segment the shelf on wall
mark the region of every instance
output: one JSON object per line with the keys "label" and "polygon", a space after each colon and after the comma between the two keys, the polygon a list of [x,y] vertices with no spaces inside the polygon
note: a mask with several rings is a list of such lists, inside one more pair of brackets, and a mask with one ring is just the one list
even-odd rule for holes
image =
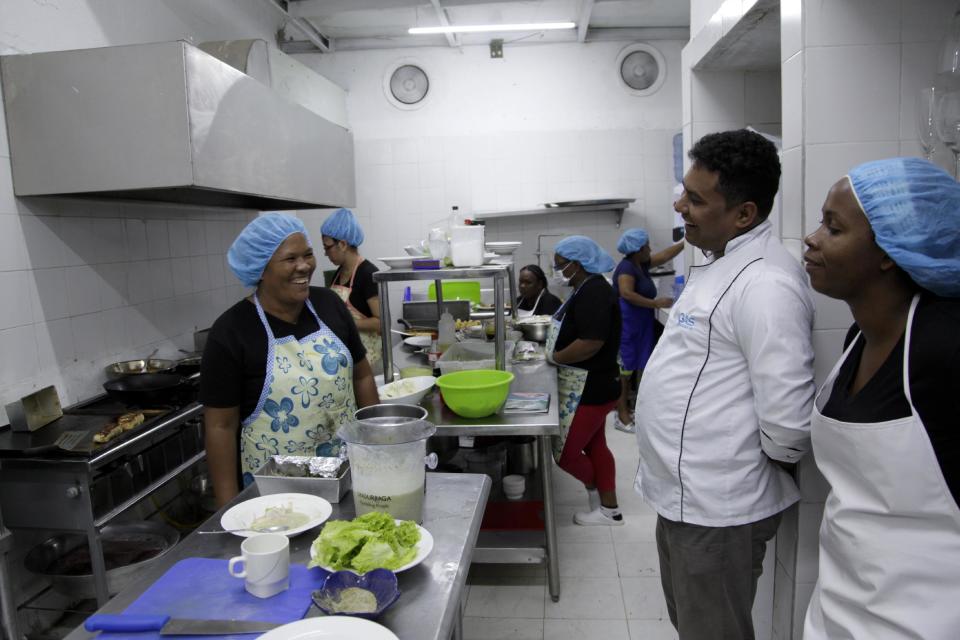
{"label": "shelf on wall", "polygon": [[718,10],[704,28],[692,38],[688,47],[692,55],[691,68],[698,70],[756,70],[780,68],[780,0],[756,0],[752,3],[736,1],[732,3],[728,0]]}
{"label": "shelf on wall", "polygon": [[507,211],[474,212],[471,217],[478,220],[485,220],[512,217],[541,215],[555,213],[597,213],[607,211],[616,213],[616,227],[620,227],[624,210],[633,203],[636,199],[622,199],[610,204],[588,204],[572,206],[549,206],[535,209]]}

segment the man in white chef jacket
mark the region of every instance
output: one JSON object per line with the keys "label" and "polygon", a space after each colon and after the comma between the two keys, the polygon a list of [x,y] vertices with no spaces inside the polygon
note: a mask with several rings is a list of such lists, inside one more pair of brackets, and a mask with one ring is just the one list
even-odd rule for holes
{"label": "man in white chef jacket", "polygon": [[684,219],[686,240],[703,251],[708,262],[691,268],[684,290],[671,309],[667,326],[649,361],[638,391],[636,418],[640,459],[635,488],[659,514],[656,532],[663,588],[670,617],[682,640],[742,640],[754,638],[751,611],[768,539],[775,535],[782,511],[800,499],[797,487],[782,463],[796,463],[809,448],[809,422],[815,388],[811,336],[814,310],[804,270],[774,236],[768,217],[779,185],[780,165],[775,146],[755,132],[740,130],[703,136],[688,153],[693,163],[683,180],[684,191],[674,206]]}

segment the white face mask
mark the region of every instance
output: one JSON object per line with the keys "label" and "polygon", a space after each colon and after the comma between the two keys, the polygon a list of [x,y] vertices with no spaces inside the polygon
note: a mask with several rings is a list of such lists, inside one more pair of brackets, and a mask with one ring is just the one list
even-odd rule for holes
{"label": "white face mask", "polygon": [[[553,269],[553,278],[555,282],[559,285],[564,286],[569,286],[572,276],[569,277],[565,276],[565,270],[571,263],[569,262],[560,269]],[[576,273],[574,271],[574,276]]]}

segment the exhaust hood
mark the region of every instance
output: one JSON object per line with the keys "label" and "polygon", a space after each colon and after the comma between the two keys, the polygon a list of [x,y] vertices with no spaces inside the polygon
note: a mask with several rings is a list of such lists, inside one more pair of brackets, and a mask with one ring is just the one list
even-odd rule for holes
{"label": "exhaust hood", "polygon": [[184,41],[7,56],[0,60],[15,196],[62,196],[153,201],[219,207],[278,210],[353,206],[355,199],[353,140],[350,131],[273,92],[270,88]]}

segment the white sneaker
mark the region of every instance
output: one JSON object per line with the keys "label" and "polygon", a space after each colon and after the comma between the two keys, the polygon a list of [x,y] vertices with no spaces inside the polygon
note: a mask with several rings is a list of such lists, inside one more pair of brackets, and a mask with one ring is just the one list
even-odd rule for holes
{"label": "white sneaker", "polygon": [[611,509],[602,506],[589,512],[579,512],[575,514],[574,519],[575,524],[586,526],[621,526],[626,523],[619,509],[617,508]]}
{"label": "white sneaker", "polygon": [[614,416],[614,427],[618,430],[627,433],[636,433],[636,428],[635,421],[631,421],[625,424],[619,419],[619,415],[615,413]]}

